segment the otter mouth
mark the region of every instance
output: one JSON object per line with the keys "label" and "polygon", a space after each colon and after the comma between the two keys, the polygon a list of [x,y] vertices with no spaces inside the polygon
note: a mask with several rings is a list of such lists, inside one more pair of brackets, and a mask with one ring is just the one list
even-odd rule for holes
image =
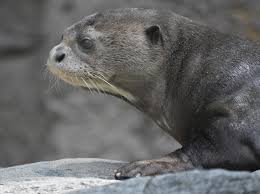
{"label": "otter mouth", "polygon": [[49,64],[47,64],[47,66],[50,72],[62,80],[71,85],[75,86],[79,86],[90,91],[90,92],[94,91],[98,93],[104,93],[116,96],[118,97],[122,97],[128,101],[132,102],[136,101],[133,95],[122,89],[110,83],[109,79],[101,73],[99,72],[92,72],[94,73],[87,72],[87,75],[85,74],[74,73],[61,69]]}

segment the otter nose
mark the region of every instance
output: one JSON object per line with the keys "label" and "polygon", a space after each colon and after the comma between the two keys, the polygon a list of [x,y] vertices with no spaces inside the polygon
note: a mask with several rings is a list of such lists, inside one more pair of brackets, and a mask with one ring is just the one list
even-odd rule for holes
{"label": "otter nose", "polygon": [[65,54],[63,52],[59,51],[57,51],[55,55],[55,61],[59,63],[62,61],[63,61],[64,57],[65,59]]}

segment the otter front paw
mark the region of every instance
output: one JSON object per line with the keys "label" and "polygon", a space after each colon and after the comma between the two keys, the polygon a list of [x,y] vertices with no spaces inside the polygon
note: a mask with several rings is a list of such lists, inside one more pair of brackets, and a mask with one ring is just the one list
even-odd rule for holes
{"label": "otter front paw", "polygon": [[179,163],[179,161],[170,159],[172,160],[149,160],[133,162],[122,167],[118,169],[115,173],[115,178],[118,180],[122,180],[135,177],[144,176],[152,176],[162,174],[179,171],[182,170],[186,169],[184,165]]}
{"label": "otter front paw", "polygon": [[127,179],[129,178],[142,176],[146,176],[160,174],[168,167],[168,164],[164,162],[152,161],[146,160],[148,161],[141,161],[133,162],[122,167],[115,172],[115,178],[119,180]]}

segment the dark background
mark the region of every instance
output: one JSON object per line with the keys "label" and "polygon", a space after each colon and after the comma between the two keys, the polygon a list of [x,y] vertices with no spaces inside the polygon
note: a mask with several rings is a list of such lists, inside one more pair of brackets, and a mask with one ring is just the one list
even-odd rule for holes
{"label": "dark background", "polygon": [[1,90],[0,97],[0,166],[7,166],[44,160],[49,160],[74,157],[96,157],[123,160],[132,160],[157,157],[178,148],[178,144],[171,138],[165,134],[148,118],[127,104],[113,97],[102,95],[93,95],[62,83],[49,79],[49,74],[45,75],[45,64],[50,48],[60,41],[62,31],[67,27],[85,16],[107,8],[128,7],[161,8],[168,8],[180,14],[207,24],[221,31],[243,36],[256,40],[260,40],[260,0],[254,0],[48,0],[0,0],[0,86]]}

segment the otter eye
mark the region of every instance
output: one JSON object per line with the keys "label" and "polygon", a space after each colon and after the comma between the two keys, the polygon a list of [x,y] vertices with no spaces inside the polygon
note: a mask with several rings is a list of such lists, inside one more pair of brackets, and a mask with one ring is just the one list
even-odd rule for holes
{"label": "otter eye", "polygon": [[82,49],[87,50],[92,48],[94,44],[92,40],[88,38],[85,38],[79,41],[79,45]]}

